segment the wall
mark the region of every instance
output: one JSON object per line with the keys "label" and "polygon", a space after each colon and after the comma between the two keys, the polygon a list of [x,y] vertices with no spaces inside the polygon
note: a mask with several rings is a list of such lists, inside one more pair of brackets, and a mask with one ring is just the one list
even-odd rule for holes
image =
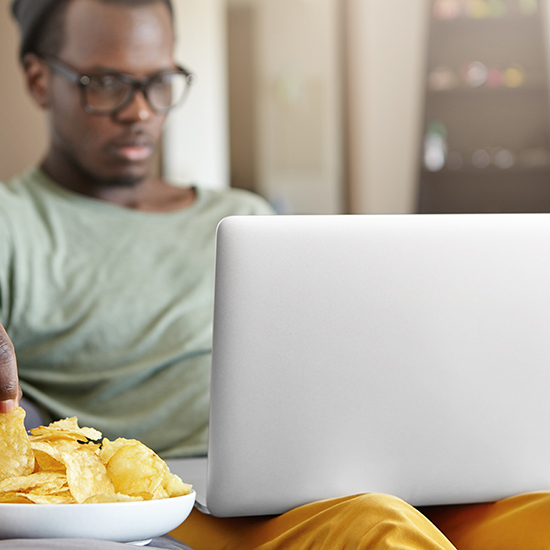
{"label": "wall", "polygon": [[233,2],[229,4],[227,12],[228,30],[228,61],[230,152],[231,176],[231,185],[237,187],[253,191],[256,187],[257,179],[257,116],[255,83],[256,79],[256,68],[254,51],[255,45],[255,30],[256,13],[253,6],[243,2],[237,3]]}
{"label": "wall", "polygon": [[333,214],[342,212],[343,187],[342,118],[340,62],[341,42],[339,18],[339,0],[298,1],[294,0],[263,0],[257,3],[256,59],[257,83],[258,190],[267,197],[283,212],[303,214]]}
{"label": "wall", "polygon": [[[253,188],[269,199],[283,212],[310,213],[408,213],[416,211],[423,110],[429,8],[430,0],[228,0],[230,16],[231,57],[243,56],[239,82],[231,87],[231,115],[232,151],[233,184]],[[252,142],[247,159],[243,145]],[[256,90],[252,97],[244,84]],[[251,172],[256,174],[255,182],[251,183]],[[230,58],[230,67],[239,64]]]}
{"label": "wall", "polygon": [[197,79],[186,102],[171,113],[166,126],[163,154],[164,175],[168,180],[177,183],[195,183],[208,187],[219,188],[229,185],[228,109],[227,101],[226,41],[225,24],[225,0],[174,0],[177,39],[176,60],[184,66],[196,73]]}
{"label": "wall", "polygon": [[229,63],[232,185],[252,189],[265,197],[282,213],[315,214],[341,213],[344,201],[343,157],[342,80],[339,73],[341,49],[340,0],[228,0]]}
{"label": "wall", "polygon": [[[550,0],[547,0],[541,4],[541,12],[543,31],[543,35],[545,46],[545,51],[547,67],[547,77],[549,78],[548,87],[549,92],[550,90]],[[547,122],[550,123],[550,120]]]}
{"label": "wall", "polygon": [[350,193],[351,212],[356,213],[412,213],[416,210],[418,176],[422,127],[424,81],[426,72],[429,0],[346,0],[347,16],[349,159]]}
{"label": "wall", "polygon": [[15,175],[23,171],[28,165],[36,163],[46,151],[47,143],[46,118],[44,114],[32,101],[25,88],[17,52],[18,34],[16,26],[9,11],[9,0],[0,0],[0,154],[0,181],[7,181]]}

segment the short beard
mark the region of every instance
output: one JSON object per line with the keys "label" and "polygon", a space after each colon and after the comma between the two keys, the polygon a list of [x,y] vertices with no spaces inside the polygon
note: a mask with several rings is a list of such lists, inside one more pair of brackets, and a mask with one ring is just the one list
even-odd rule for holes
{"label": "short beard", "polygon": [[138,176],[123,176],[105,179],[103,179],[96,177],[92,174],[87,175],[98,187],[113,188],[129,188],[137,186],[144,181],[147,177],[146,175]]}
{"label": "short beard", "polygon": [[140,175],[139,176],[135,175],[116,176],[111,178],[103,178],[86,168],[73,158],[70,158],[74,168],[85,178],[98,187],[109,188],[130,188],[138,186],[141,183],[148,177],[148,174]]}

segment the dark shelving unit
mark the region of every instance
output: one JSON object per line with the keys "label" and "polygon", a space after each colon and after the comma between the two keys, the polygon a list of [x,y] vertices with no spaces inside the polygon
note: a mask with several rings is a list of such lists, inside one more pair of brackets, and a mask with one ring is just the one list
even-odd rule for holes
{"label": "dark shelving unit", "polygon": [[[469,8],[473,5],[470,0],[433,0],[430,21],[424,119],[424,130],[419,191],[418,211],[422,213],[471,212],[550,212],[550,97],[543,20],[543,0],[530,0],[530,13],[525,13],[526,0],[496,0],[502,11],[497,15],[473,16]],[[495,7],[495,2],[476,1],[476,7]],[[455,12],[442,9],[454,5]]]}

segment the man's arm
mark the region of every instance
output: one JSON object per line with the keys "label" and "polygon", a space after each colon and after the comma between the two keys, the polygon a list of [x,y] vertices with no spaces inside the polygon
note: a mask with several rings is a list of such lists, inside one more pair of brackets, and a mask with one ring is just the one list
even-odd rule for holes
{"label": "man's arm", "polygon": [[14,347],[3,326],[0,323],[0,413],[4,413],[11,412],[14,408],[18,406],[21,395],[21,390],[18,383],[17,367]]}

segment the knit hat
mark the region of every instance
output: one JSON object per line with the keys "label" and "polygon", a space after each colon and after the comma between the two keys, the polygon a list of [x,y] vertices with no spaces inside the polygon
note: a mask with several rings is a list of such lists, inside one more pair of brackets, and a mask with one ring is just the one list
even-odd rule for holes
{"label": "knit hat", "polygon": [[28,52],[32,42],[37,32],[40,25],[51,11],[59,4],[60,0],[14,0],[12,3],[12,12],[19,25],[21,38],[20,53],[21,57]]}
{"label": "knit hat", "polygon": [[[13,0],[11,8],[13,14],[19,25],[21,38],[20,53],[21,58],[28,52],[39,28],[46,18],[62,0]],[[164,0],[171,13],[173,13],[172,4],[170,0]]]}

